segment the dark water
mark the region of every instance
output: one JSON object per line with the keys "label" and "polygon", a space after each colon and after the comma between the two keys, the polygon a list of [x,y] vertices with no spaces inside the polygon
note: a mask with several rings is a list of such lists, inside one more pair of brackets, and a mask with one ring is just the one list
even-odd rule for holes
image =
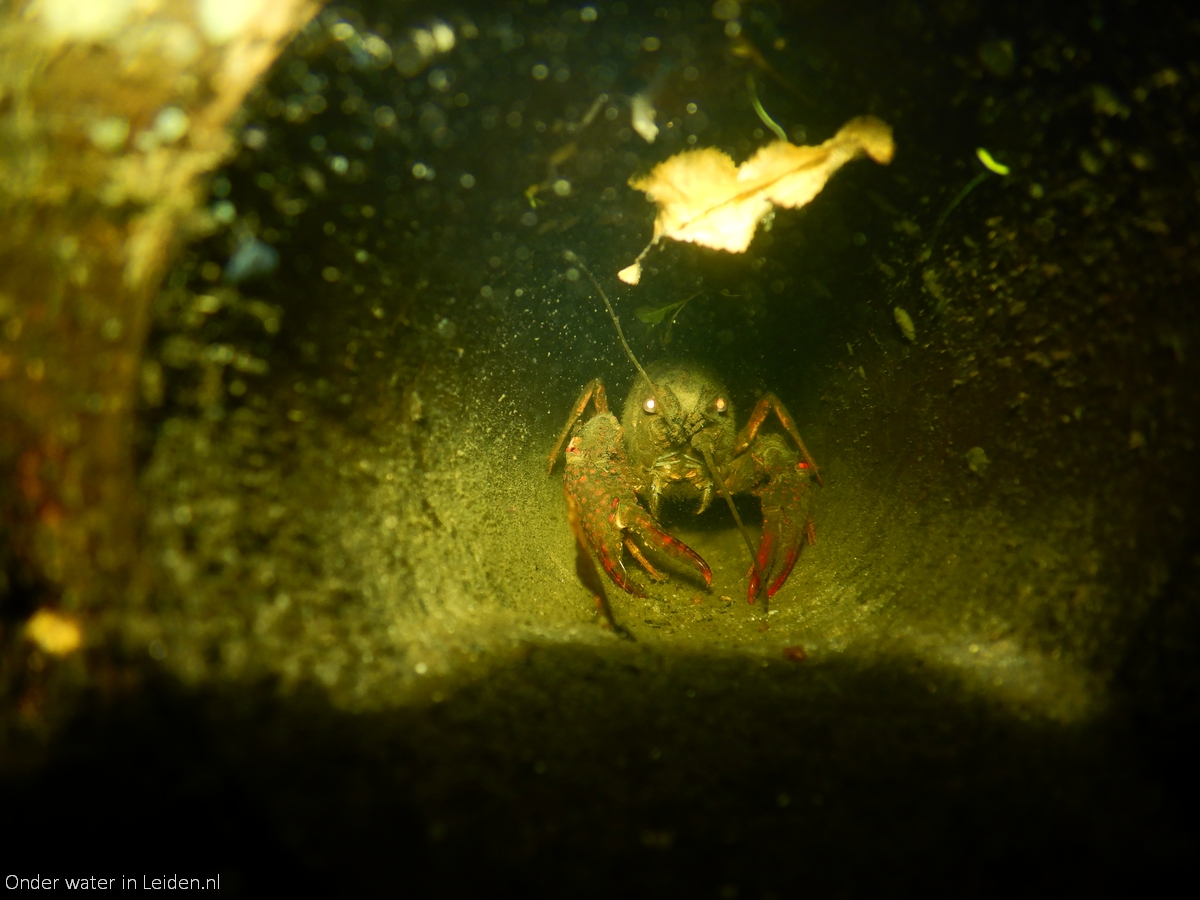
{"label": "dark water", "polygon": [[[614,892],[760,897],[948,884],[975,895],[1039,883],[1071,890],[1170,871],[1196,850],[1188,809],[1196,676],[1196,365],[1197,23],[1174,5],[952,3],[437,6],[331,6],[297,39],[247,106],[238,156],[213,181],[214,233],[185,250],[159,301],[147,369],[142,441],[147,553],[159,580],[149,601],[119,613],[124,652],[142,679],[114,709],[86,704],[15,793],[30,832],[66,841],[54,811],[84,802],[127,839],[98,840],[104,857],[218,867],[237,890],[319,879],[443,896],[482,884],[550,895]],[[712,594],[677,577],[644,600],[609,593],[636,645],[605,632],[577,581],[558,478],[545,477],[546,456],[582,384],[603,377],[617,407],[634,376],[594,290],[563,253],[581,257],[607,290],[642,360],[694,358],[721,371],[742,410],[768,390],[786,402],[828,482],[813,508],[818,536],[767,617],[744,603],[746,551],[719,508],[697,521],[673,510],[667,523],[714,566]],[[822,142],[853,116],[872,113],[894,126],[898,155],[889,167],[853,162],[804,210],[782,211],[742,256],[664,241],[636,289],[614,279],[650,239],[654,209],[626,181],[687,147],[719,146],[740,162],[771,137],[753,109],[747,77],[763,105],[796,142]],[[279,252],[276,270],[230,286],[227,262],[252,237]],[[631,96],[652,91],[661,132],[651,145],[631,129]],[[690,299],[669,328],[643,324],[635,311]],[[1009,167],[951,203],[981,171],[978,146]],[[914,342],[896,327],[896,306],[912,317]]]}

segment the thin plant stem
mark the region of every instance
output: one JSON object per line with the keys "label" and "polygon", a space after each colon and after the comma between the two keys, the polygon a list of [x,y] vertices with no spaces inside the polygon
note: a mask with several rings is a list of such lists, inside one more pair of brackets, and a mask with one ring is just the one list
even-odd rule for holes
{"label": "thin plant stem", "polygon": [[748,74],[747,77],[747,85],[750,92],[753,107],[760,120],[782,141],[787,142],[788,138],[783,128],[771,118],[762,105],[757,95],[753,76]]}

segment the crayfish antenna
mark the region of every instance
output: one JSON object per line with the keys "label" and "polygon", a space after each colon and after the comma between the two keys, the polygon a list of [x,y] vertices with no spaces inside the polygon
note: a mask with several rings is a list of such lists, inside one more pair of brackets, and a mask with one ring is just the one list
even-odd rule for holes
{"label": "crayfish antenna", "polygon": [[754,545],[731,496],[725,486],[708,447],[700,445],[699,449],[703,456],[710,473],[711,477],[719,492],[726,502],[742,537],[750,554],[754,573],[751,583],[751,589],[750,602],[753,603],[758,591],[758,586],[765,582],[762,566],[755,551]]}

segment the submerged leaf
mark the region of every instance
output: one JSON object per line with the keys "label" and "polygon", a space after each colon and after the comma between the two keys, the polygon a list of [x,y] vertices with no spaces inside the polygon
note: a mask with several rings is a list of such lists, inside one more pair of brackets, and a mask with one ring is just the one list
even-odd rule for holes
{"label": "submerged leaf", "polygon": [[632,98],[631,104],[633,129],[648,143],[653,144],[660,130],[655,122],[657,112],[648,94],[643,92],[636,95]]}
{"label": "submerged leaf", "polygon": [[642,322],[649,325],[655,325],[661,323],[666,314],[671,310],[672,306],[657,308],[657,309],[643,305],[635,310],[635,316]]}
{"label": "submerged leaf", "polygon": [[642,322],[649,325],[655,325],[660,323],[670,314],[677,312],[686,304],[687,300],[685,300],[657,308],[646,306],[638,307],[635,311],[635,316]]}
{"label": "submerged leaf", "polygon": [[630,180],[630,186],[643,192],[659,206],[652,240],[632,265],[618,273],[621,280],[634,285],[640,280],[642,258],[663,237],[736,253],[745,252],[759,224],[776,206],[795,208],[808,204],[842,165],[865,154],[881,164],[890,163],[895,149],[890,127],[877,118],[867,116],[850,120],[834,137],[818,146],[797,146],[780,140],[765,146],[739,167],[728,155],[713,147],[679,153],[655,167],[647,176]]}

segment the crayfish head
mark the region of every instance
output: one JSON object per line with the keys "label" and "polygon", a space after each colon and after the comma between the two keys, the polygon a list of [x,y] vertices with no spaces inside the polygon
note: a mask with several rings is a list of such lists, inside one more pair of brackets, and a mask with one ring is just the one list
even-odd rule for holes
{"label": "crayfish head", "polygon": [[645,472],[652,472],[657,481],[677,486],[673,493],[687,495],[706,494],[711,491],[711,479],[701,446],[722,466],[731,456],[736,434],[733,406],[723,383],[708,369],[698,364],[666,361],[651,366],[648,371],[654,387],[640,377],[627,398],[622,418],[626,431],[626,444],[631,460]]}

